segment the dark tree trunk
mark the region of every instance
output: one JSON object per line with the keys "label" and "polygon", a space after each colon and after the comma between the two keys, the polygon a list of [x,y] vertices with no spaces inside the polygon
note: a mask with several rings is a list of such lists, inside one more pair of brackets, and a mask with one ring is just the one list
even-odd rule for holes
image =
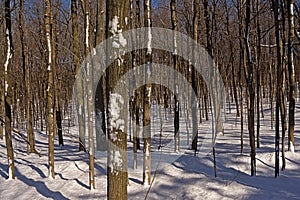
{"label": "dark tree trunk", "polygon": [[254,120],[254,105],[255,93],[253,83],[253,66],[251,53],[250,44],[250,27],[251,17],[250,12],[251,6],[250,4],[251,0],[247,0],[246,3],[246,8],[245,29],[245,38],[244,36],[245,44],[245,49],[247,60],[247,68],[245,65],[245,74],[247,85],[247,98],[248,120],[248,126],[250,145],[251,151],[250,155],[251,159],[251,176],[255,176],[256,174],[256,170],[255,145],[255,141]]}
{"label": "dark tree trunk", "polygon": [[8,171],[9,179],[13,179],[15,178],[14,167],[14,155],[12,143],[12,130],[11,125],[12,121],[11,110],[11,106],[12,90],[10,78],[11,66],[12,68],[11,62],[13,55],[13,45],[12,41],[11,22],[11,15],[10,0],[5,0],[5,17],[6,33],[5,38],[6,36],[6,48],[7,48],[5,64],[4,63],[5,71],[4,69],[5,75],[4,79],[5,85],[5,91],[4,89],[5,95],[4,99],[5,107],[5,134],[7,153],[8,167]]}

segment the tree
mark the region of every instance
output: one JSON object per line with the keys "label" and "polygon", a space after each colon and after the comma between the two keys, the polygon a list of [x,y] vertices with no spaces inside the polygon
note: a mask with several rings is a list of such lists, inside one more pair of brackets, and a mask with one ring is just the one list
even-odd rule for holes
{"label": "tree", "polygon": [[294,137],[295,117],[295,104],[296,94],[295,73],[294,60],[293,53],[294,45],[293,41],[295,36],[294,32],[295,28],[294,23],[294,5],[295,1],[293,0],[288,0],[287,9],[288,7],[288,25],[289,29],[288,46],[288,61],[289,81],[289,113],[288,144],[288,150],[294,152],[295,142]]}
{"label": "tree", "polygon": [[[198,129],[197,110],[197,96],[198,92],[197,91],[196,72],[195,67],[193,67],[192,70],[192,86],[195,93],[196,94],[192,93],[191,104],[193,109],[192,110],[192,120],[193,132],[192,139],[193,137],[192,144],[192,148],[196,154],[197,149],[198,133]],[[198,42],[198,27],[199,23],[200,7],[200,0],[194,0],[193,5],[194,10],[193,23],[193,39],[196,41],[194,42]],[[193,62],[195,66],[198,63],[195,63],[195,47],[193,47]]]}
{"label": "tree", "polygon": [[26,86],[26,107],[27,127],[27,135],[29,143],[27,149],[28,153],[34,153],[36,152],[35,147],[35,142],[33,129],[32,118],[32,110],[31,106],[32,104],[31,97],[32,99],[31,88],[30,73],[28,59],[28,49],[27,40],[25,36],[25,32],[26,28],[24,12],[24,0],[20,0],[19,2],[20,6],[19,17],[19,25],[21,41],[22,55],[22,64],[24,76],[24,82]]}
{"label": "tree", "polygon": [[48,163],[49,177],[53,178],[54,179],[55,178],[54,163],[54,148],[55,120],[54,109],[55,111],[54,83],[54,72],[53,74],[54,62],[53,45],[52,24],[52,0],[45,0],[45,30],[47,46],[47,77],[48,81],[47,96],[47,111],[48,117],[47,115],[48,137]]}
{"label": "tree", "polygon": [[77,0],[72,0],[71,7],[72,27],[73,48],[73,62],[75,66],[75,70],[76,74],[80,74],[75,78],[79,79],[76,85],[76,92],[77,96],[76,101],[76,106],[78,114],[79,134],[79,151],[86,151],[85,146],[85,129],[84,116],[85,114],[83,94],[83,89],[81,75],[81,72],[79,72],[80,68],[80,61],[79,44],[78,23],[78,18],[77,14],[78,10],[77,5]]}
{"label": "tree", "polygon": [[5,107],[5,134],[7,153],[8,167],[8,171],[9,179],[13,179],[15,178],[14,167],[14,155],[12,143],[12,132],[11,121],[12,123],[11,108],[12,90],[10,76],[10,72],[12,71],[11,67],[11,61],[13,57],[13,44],[12,40],[11,23],[11,15],[10,0],[5,0],[5,10],[6,38],[6,46],[7,50],[6,55],[6,59],[4,65],[4,69],[5,77],[4,75],[5,91],[4,89],[5,95],[4,99]]}
{"label": "tree", "polygon": [[90,50],[89,44],[90,30],[90,16],[89,12],[88,1],[86,0],[81,0],[81,3],[83,7],[85,19],[84,27],[85,31],[85,56],[87,60],[85,63],[86,79],[86,83],[85,88],[86,86],[87,108],[86,118],[88,121],[88,127],[89,149],[89,183],[90,189],[95,189],[94,165],[94,135],[94,127],[93,120],[94,122],[93,103],[93,61],[88,58]]}
{"label": "tree", "polygon": [[[146,34],[145,38],[147,38],[147,50],[146,55],[147,71],[145,75],[146,78],[146,85],[144,88],[144,95],[143,106],[144,110],[143,115],[143,129],[144,141],[143,172],[143,183],[146,184],[150,185],[151,181],[151,172],[150,174],[151,168],[151,84],[147,82],[151,80],[149,80],[151,74],[152,52],[151,44],[152,38],[151,30],[149,30]],[[145,16],[144,21],[145,27],[151,28],[151,0],[145,0],[144,3],[144,10]]]}
{"label": "tree", "polygon": [[250,33],[251,11],[251,0],[246,0],[246,7],[245,28],[245,35],[244,39],[245,45],[245,49],[247,60],[247,68],[245,65],[245,74],[247,86],[247,94],[248,124],[249,138],[251,151],[250,155],[251,159],[251,176],[255,176],[256,172],[255,147],[255,141],[254,120],[254,103],[255,93],[253,83],[253,63],[251,54],[250,43]]}
{"label": "tree", "polygon": [[[119,78],[125,71],[126,63],[122,62],[119,60],[115,60],[110,66],[106,74],[107,80],[107,97],[108,107],[107,111],[108,121],[108,130],[107,132],[109,141],[108,146],[107,161],[108,167],[107,174],[108,178],[107,189],[107,199],[127,199],[127,185],[128,181],[127,162],[127,136],[125,132],[125,122],[124,115],[122,115],[122,107],[124,104],[124,100],[122,96],[114,91],[113,89]],[[123,36],[122,31],[126,30],[127,26],[126,19],[128,19],[130,8],[130,0],[106,0],[106,38],[113,37],[118,44],[123,47],[127,45],[127,41]],[[108,42],[107,43],[107,58],[117,52],[118,49],[113,48],[113,44]],[[118,123],[114,122],[118,121]]]}
{"label": "tree", "polygon": [[[179,68],[177,54],[177,38],[176,33],[178,30],[177,23],[176,4],[176,0],[172,0],[170,1],[171,13],[171,19],[173,34],[173,53],[172,51],[173,57],[172,56],[173,62],[173,66],[176,71],[179,71]],[[179,108],[179,102],[178,100],[179,94],[178,92],[179,88],[176,81],[177,77],[176,72],[174,75],[174,100],[174,133],[175,147],[175,151],[179,151],[179,145],[180,147],[179,140]]]}
{"label": "tree", "polygon": [[282,77],[281,70],[281,64],[282,62],[281,57],[282,55],[281,50],[280,29],[280,25],[278,9],[279,9],[278,0],[272,0],[272,7],[274,15],[275,27],[276,46],[277,52],[277,80],[276,99],[276,106],[275,121],[276,119],[275,126],[275,177],[279,176],[279,144],[280,136],[279,132],[280,128],[279,111],[280,106],[281,86],[281,75]]}

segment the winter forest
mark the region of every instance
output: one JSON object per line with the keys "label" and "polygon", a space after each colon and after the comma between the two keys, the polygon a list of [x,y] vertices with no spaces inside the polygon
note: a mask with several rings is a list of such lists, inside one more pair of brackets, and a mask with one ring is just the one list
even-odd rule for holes
{"label": "winter forest", "polygon": [[300,0],[94,0],[0,0],[0,199],[109,199],[113,200],[134,199],[300,199],[300,175],[300,90]]}

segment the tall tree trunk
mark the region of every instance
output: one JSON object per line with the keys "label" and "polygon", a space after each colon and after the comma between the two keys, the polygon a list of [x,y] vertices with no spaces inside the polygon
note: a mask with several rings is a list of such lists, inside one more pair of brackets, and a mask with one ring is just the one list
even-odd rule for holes
{"label": "tall tree trunk", "polygon": [[240,66],[238,71],[239,83],[238,81],[240,96],[240,112],[241,110],[240,119],[241,126],[240,145],[240,152],[243,153],[243,149],[244,143],[243,139],[244,135],[244,111],[243,113],[244,107],[243,91],[242,76],[242,69],[244,65],[244,60],[245,60],[244,56],[245,52],[244,54],[243,37],[243,28],[242,24],[243,20],[243,15],[244,17],[242,10],[242,2],[239,1],[238,5],[237,6],[239,22],[239,43],[240,51],[239,66]]}
{"label": "tall tree trunk", "polygon": [[[150,78],[152,71],[152,49],[151,45],[152,39],[152,34],[150,29],[146,34],[145,37],[147,40],[147,49],[146,56],[147,70],[145,75],[146,79],[146,85],[144,89],[144,95],[143,106],[144,110],[143,115],[143,132],[144,137],[143,171],[143,181],[144,185],[150,185],[151,181],[151,86],[150,82]],[[151,0],[145,0],[144,3],[144,14],[145,12],[144,23],[145,27],[151,28]]]}
{"label": "tall tree trunk", "polygon": [[288,150],[292,152],[294,152],[295,142],[294,137],[295,117],[295,104],[296,94],[295,71],[293,55],[294,41],[295,34],[294,33],[295,28],[294,25],[294,5],[295,1],[293,0],[288,0],[288,5],[287,3],[288,11],[288,24],[289,28],[288,47],[288,61],[289,81],[289,90],[290,88],[289,95],[289,113],[288,144]]}
{"label": "tall tree trunk", "polygon": [[250,155],[251,159],[251,176],[255,176],[256,174],[256,170],[255,145],[255,141],[254,120],[254,105],[255,93],[253,83],[253,66],[251,53],[250,44],[250,34],[251,12],[251,6],[250,4],[251,0],[246,0],[246,8],[245,29],[245,38],[244,36],[245,44],[245,49],[247,60],[247,68],[245,65],[245,74],[247,85],[247,98],[248,120],[248,126],[250,145],[251,151]]}
{"label": "tall tree trunk", "polygon": [[27,152],[30,153],[34,153],[36,152],[35,147],[35,142],[33,129],[32,120],[32,109],[31,107],[32,103],[31,99],[32,99],[31,91],[30,76],[29,66],[28,59],[28,50],[27,41],[25,36],[26,24],[25,26],[24,5],[24,0],[20,0],[19,2],[20,6],[19,17],[19,25],[21,42],[22,54],[22,64],[24,75],[24,82],[26,86],[26,108],[27,128],[27,135],[29,143],[27,146]]}
{"label": "tall tree trunk", "polygon": [[47,54],[48,56],[47,61],[48,69],[47,67],[48,74],[47,103],[47,112],[48,140],[49,145],[48,146],[48,163],[49,177],[53,178],[54,179],[55,178],[54,163],[54,143],[55,119],[54,112],[55,108],[54,83],[54,75],[53,71],[54,65],[53,54],[52,47],[53,49],[52,24],[52,0],[45,0],[45,28],[47,47]]}
{"label": "tall tree trunk", "polygon": [[[179,105],[178,97],[179,93],[179,87],[177,81],[177,76],[175,72],[174,74],[174,83],[175,81],[174,88],[174,131],[175,147],[175,151],[179,152],[177,151],[181,150],[179,149],[180,143],[179,138]],[[179,70],[177,54],[177,33],[176,33],[178,29],[177,24],[176,2],[176,1],[177,0],[172,0],[170,1],[171,13],[171,18],[173,34],[173,66],[176,72],[177,71]]]}
{"label": "tall tree trunk", "polygon": [[[94,123],[93,125],[94,120],[94,116],[93,109],[94,111],[93,92],[93,62],[91,58],[91,61],[87,61],[85,64],[85,71],[87,72],[86,77],[86,86],[85,84],[87,95],[86,94],[87,100],[86,99],[87,104],[87,109],[86,118],[85,118],[88,122],[88,127],[89,149],[89,185],[91,190],[96,188],[95,187],[94,166],[94,133]],[[81,3],[83,7],[85,18],[84,16],[85,21],[84,25],[85,31],[85,55],[86,59],[89,54],[90,50],[89,42],[90,32],[90,18],[88,2],[87,0],[81,0]]]}
{"label": "tall tree trunk", "polygon": [[[192,108],[192,125],[193,129],[192,140],[192,150],[194,150],[194,155],[196,155],[197,150],[198,132],[198,128],[197,111],[198,107],[197,105],[198,89],[196,79],[196,71],[194,66],[192,69],[192,87],[194,92],[192,92],[191,102]],[[194,10],[193,23],[193,38],[195,42],[198,42],[198,28],[199,24],[200,6],[200,0],[194,0],[193,5]],[[195,47],[192,47],[193,55],[192,55],[193,60],[192,62],[196,67],[197,63],[195,63],[196,58],[195,57]]]}
{"label": "tall tree trunk", "polygon": [[81,77],[81,72],[79,72],[80,68],[80,62],[79,43],[78,22],[77,11],[78,13],[77,0],[72,0],[71,6],[72,26],[73,49],[73,62],[75,65],[75,74],[80,74],[76,77],[78,81],[76,85],[76,92],[77,96],[76,101],[76,105],[78,114],[79,134],[79,151],[86,151],[85,146],[85,131],[84,114],[85,114],[83,94],[83,87]]}
{"label": "tall tree trunk", "polygon": [[257,143],[257,148],[260,148],[260,91],[261,83],[260,85],[261,79],[260,81],[260,76],[261,70],[260,72],[261,56],[261,37],[260,18],[260,7],[261,1],[259,0],[257,0],[256,5],[256,13],[257,17],[256,19],[257,37],[257,48],[256,63],[257,61],[256,68],[256,104],[257,124],[256,131],[257,139],[256,137]]}
{"label": "tall tree trunk", "polygon": [[[125,132],[125,122],[126,120],[122,112],[124,104],[124,98],[119,94],[113,91],[113,89],[117,82],[119,77],[123,74],[127,63],[114,61],[107,71],[107,97],[108,107],[107,111],[108,121],[108,140],[109,138],[107,161],[108,166],[107,175],[107,199],[112,200],[118,199],[119,200],[123,200],[127,199],[127,185],[128,181],[127,160],[127,136]],[[130,0],[106,0],[106,38],[113,37],[118,41],[122,47],[126,46],[127,42],[119,39],[123,37],[122,32],[126,30],[127,20],[129,16],[130,6]],[[109,60],[110,53],[116,53],[117,50],[112,47],[112,43],[107,42],[108,51],[107,54]],[[118,124],[113,122],[118,119]]]}
{"label": "tall tree trunk", "polygon": [[5,95],[4,99],[5,107],[5,135],[7,151],[8,169],[8,171],[9,179],[13,179],[15,178],[14,167],[14,155],[12,143],[12,131],[11,124],[12,120],[11,113],[11,106],[12,90],[10,78],[11,67],[11,61],[13,57],[13,45],[12,41],[11,22],[11,15],[10,0],[5,0],[5,15],[6,33],[5,38],[6,36],[6,46],[7,50],[6,55],[6,59],[4,65],[4,71],[5,75],[4,79],[5,87],[5,91],[4,89]]}
{"label": "tall tree trunk", "polygon": [[282,64],[281,55],[282,57],[281,49],[280,28],[279,19],[279,15],[278,11],[279,7],[278,0],[272,0],[272,6],[274,15],[275,25],[275,33],[277,49],[277,80],[276,99],[276,111],[275,115],[276,120],[275,125],[275,177],[279,176],[279,148],[280,132],[279,134],[280,126],[279,115],[281,88],[281,62]]}
{"label": "tall tree trunk", "polygon": [[[106,98],[105,87],[106,82],[105,79],[105,75],[103,75],[101,80],[100,81],[102,82],[98,85],[97,92],[97,96],[95,100],[96,120],[96,146],[97,150],[103,151],[107,150],[106,129],[106,119],[105,102]],[[96,24],[96,33],[94,47],[96,49],[97,45],[105,39],[105,22],[104,18],[105,10],[105,1],[101,0],[97,0]]]}

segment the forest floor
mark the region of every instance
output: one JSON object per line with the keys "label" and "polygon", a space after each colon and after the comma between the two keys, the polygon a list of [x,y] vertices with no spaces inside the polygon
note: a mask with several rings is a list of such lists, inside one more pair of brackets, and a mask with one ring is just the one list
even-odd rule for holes
{"label": "forest floor", "polygon": [[[244,152],[240,154],[240,118],[236,117],[234,110],[230,113],[227,108],[224,126],[225,135],[218,135],[216,141],[217,177],[214,177],[213,162],[211,150],[211,120],[199,124],[199,151],[196,156],[189,148],[191,141],[188,133],[191,132],[191,120],[187,123],[186,112],[182,113],[180,124],[181,152],[174,152],[173,131],[173,123],[172,114],[162,120],[158,116],[158,107],[153,107],[152,124],[152,147],[151,178],[154,178],[151,187],[142,185],[142,149],[138,153],[138,169],[133,169],[132,143],[128,141],[128,164],[129,178],[128,193],[129,199],[300,199],[300,149],[300,125],[300,106],[297,104],[295,134],[296,142],[295,153],[286,152],[286,169],[280,172],[279,178],[274,178],[274,150],[275,130],[271,128],[270,113],[269,109],[264,110],[264,118],[261,118],[260,148],[256,150],[256,156],[257,172],[255,177],[250,176],[249,138],[246,124],[244,124]],[[58,146],[58,140],[55,141],[55,179],[48,178],[48,159],[47,136],[44,132],[36,131],[36,149],[40,152],[41,157],[35,154],[27,155],[26,144],[19,136],[14,134],[13,141],[15,156],[15,180],[8,180],[5,140],[0,140],[0,199],[106,199],[107,184],[106,179],[106,152],[96,152],[95,161],[95,173],[96,189],[91,191],[88,185],[89,170],[87,153],[78,152],[78,128],[74,126],[64,129],[64,146]],[[161,144],[162,148],[158,150],[160,130],[162,134]]]}

